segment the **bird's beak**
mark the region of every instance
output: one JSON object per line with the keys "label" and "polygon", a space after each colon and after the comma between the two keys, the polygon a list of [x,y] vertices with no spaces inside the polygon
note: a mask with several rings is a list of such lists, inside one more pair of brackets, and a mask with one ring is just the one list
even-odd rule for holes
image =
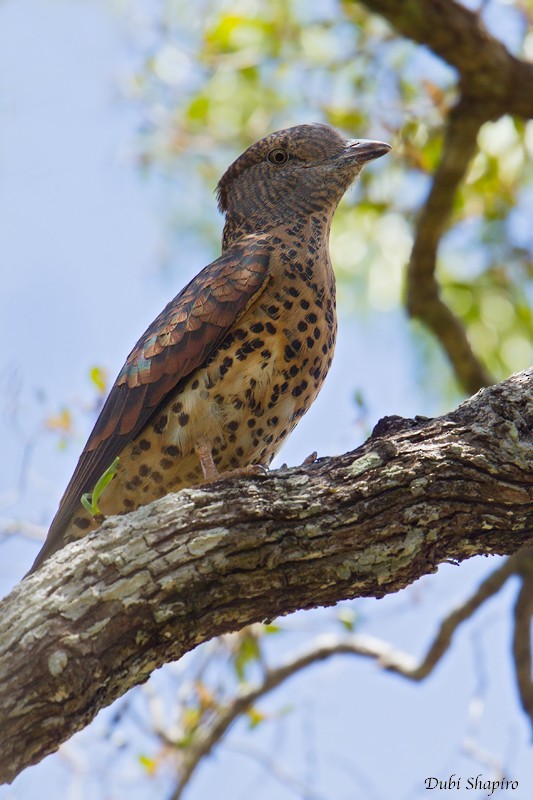
{"label": "bird's beak", "polygon": [[376,159],[386,154],[391,150],[391,146],[384,142],[360,139],[348,140],[342,159],[346,158],[352,160],[362,163]]}

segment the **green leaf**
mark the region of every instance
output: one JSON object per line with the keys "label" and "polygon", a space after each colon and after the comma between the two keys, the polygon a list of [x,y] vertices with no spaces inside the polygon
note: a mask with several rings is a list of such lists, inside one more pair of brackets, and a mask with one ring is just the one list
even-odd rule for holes
{"label": "green leaf", "polygon": [[352,632],[355,628],[358,616],[353,609],[349,608],[341,608],[338,613],[338,619],[341,624],[347,631]]}
{"label": "green leaf", "polygon": [[265,715],[258,710],[254,707],[250,707],[246,712],[248,719],[250,729],[253,729],[259,726],[265,719]]}
{"label": "green leaf", "polygon": [[256,637],[247,635],[244,635],[241,640],[239,647],[235,654],[234,661],[234,667],[240,682],[245,681],[245,670],[247,665],[254,661],[259,661],[260,653],[259,643]]}
{"label": "green leaf", "polygon": [[93,366],[90,371],[90,379],[91,381],[101,394],[105,394],[107,387],[106,375],[105,370],[98,366]]}
{"label": "green leaf", "polygon": [[92,493],[84,493],[81,498],[81,504],[89,514],[94,517],[101,514],[98,504],[98,502],[104,490],[116,474],[120,457],[116,457],[112,463],[99,478]]}

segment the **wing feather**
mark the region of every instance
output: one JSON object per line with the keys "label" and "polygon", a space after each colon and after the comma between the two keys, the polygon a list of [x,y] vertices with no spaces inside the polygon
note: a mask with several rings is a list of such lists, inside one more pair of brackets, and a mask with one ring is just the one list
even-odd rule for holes
{"label": "wing feather", "polygon": [[32,572],[53,552],[63,546],[63,534],[80,502],[81,495],[93,489],[96,482],[127,443],[137,436],[181,382],[204,363],[250,304],[265,289],[270,257],[266,241],[249,242],[231,249],[205,268],[171,301],[141,337],[129,355],[109,394],[86,444],[50,528],[47,539],[33,566]]}

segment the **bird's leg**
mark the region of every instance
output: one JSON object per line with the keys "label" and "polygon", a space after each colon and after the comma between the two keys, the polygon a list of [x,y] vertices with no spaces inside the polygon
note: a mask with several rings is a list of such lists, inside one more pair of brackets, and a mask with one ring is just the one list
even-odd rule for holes
{"label": "bird's leg", "polygon": [[215,481],[221,476],[214,462],[212,452],[212,444],[208,437],[200,437],[196,442],[194,446],[195,453],[199,459],[204,478],[204,482],[210,482]]}
{"label": "bird's leg", "polygon": [[227,478],[263,475],[267,472],[267,468],[261,465],[250,465],[222,472],[220,472],[214,462],[212,452],[212,443],[208,437],[200,437],[196,442],[194,446],[195,453],[199,459],[204,478],[203,483],[208,483]]}

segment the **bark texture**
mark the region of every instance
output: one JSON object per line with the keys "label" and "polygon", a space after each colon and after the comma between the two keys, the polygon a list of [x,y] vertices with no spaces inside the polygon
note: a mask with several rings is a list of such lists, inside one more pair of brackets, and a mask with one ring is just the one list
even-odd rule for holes
{"label": "bark texture", "polygon": [[341,457],[324,459],[300,468],[280,470],[260,479],[227,481],[170,495],[128,516],[108,518],[100,530],[58,552],[39,572],[25,579],[3,602],[0,617],[0,714],[4,744],[0,758],[0,781],[10,781],[25,767],[40,760],[131,687],[146,680],[151,671],[217,635],[290,612],[360,596],[380,596],[398,590],[450,559],[459,561],[479,553],[511,553],[533,542],[533,369],[482,391],[451,413],[436,420],[385,418],[363,446]]}

